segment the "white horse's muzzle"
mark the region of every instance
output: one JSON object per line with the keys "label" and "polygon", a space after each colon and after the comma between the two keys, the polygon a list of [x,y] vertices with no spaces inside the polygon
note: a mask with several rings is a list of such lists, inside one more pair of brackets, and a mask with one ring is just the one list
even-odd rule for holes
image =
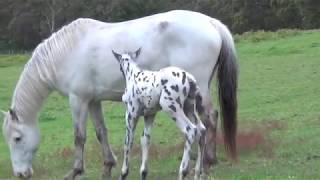
{"label": "white horse's muzzle", "polygon": [[18,177],[22,179],[27,179],[31,178],[31,177],[33,174],[33,169],[31,168],[26,169],[28,170],[22,171],[18,171],[14,172],[14,174],[17,178]]}

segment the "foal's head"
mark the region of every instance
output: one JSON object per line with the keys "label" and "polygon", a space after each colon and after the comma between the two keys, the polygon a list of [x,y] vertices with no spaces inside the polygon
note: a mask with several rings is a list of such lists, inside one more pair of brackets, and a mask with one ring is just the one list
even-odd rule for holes
{"label": "foal's head", "polygon": [[27,178],[31,177],[33,173],[32,166],[32,162],[34,155],[37,150],[40,140],[39,131],[36,125],[31,125],[23,123],[23,118],[18,115],[12,108],[7,112],[3,112],[4,116],[5,116],[3,124],[3,133],[10,150],[10,154],[14,173],[14,175],[23,178]]}
{"label": "foal's head", "polygon": [[112,50],[113,54],[118,61],[120,65],[120,69],[123,74],[125,75],[129,67],[129,64],[135,62],[135,61],[138,57],[140,55],[141,49],[140,47],[139,49],[134,52],[127,52],[122,54],[116,53],[116,52]]}

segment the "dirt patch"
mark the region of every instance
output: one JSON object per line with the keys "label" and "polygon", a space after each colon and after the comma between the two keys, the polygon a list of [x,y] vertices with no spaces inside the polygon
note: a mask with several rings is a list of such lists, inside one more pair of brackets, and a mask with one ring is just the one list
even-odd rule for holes
{"label": "dirt patch", "polygon": [[63,148],[57,152],[58,156],[64,159],[68,158],[74,155],[74,150],[72,148],[68,147],[65,147]]}
{"label": "dirt patch", "polygon": [[[254,152],[259,153],[262,157],[273,158],[273,149],[277,143],[269,137],[270,132],[274,130],[279,130],[285,128],[283,124],[282,124],[277,121],[265,121],[258,125],[253,126],[251,125],[243,125],[239,129],[237,135],[237,148],[240,156],[244,153],[250,153]],[[149,156],[155,159],[161,159],[169,156],[172,154],[181,154],[182,156],[184,145],[184,141],[181,141],[181,143],[175,144],[170,145],[152,144],[149,150]],[[65,147],[59,150],[58,150],[56,154],[63,159],[70,158],[74,157],[74,149],[69,147]],[[90,158],[93,154],[97,155],[97,154],[101,155],[100,143],[95,142],[92,146],[85,145],[88,152],[86,156]],[[141,147],[139,142],[135,141],[132,151],[131,156],[141,156]],[[218,132],[217,138],[217,142],[218,148],[222,148],[224,146],[224,142],[222,134]],[[123,153],[123,147],[121,146],[116,148],[114,146],[113,149],[116,155],[122,157]]]}
{"label": "dirt patch", "polygon": [[[254,152],[259,154],[261,157],[272,158],[273,156],[273,150],[277,144],[275,140],[273,140],[269,137],[270,131],[283,129],[286,127],[278,121],[274,121],[268,120],[270,121],[265,121],[258,125],[253,126],[251,125],[244,125],[239,128],[237,135],[237,147],[240,157],[241,154],[252,153]],[[161,159],[167,157],[172,154],[181,154],[182,156],[184,145],[184,141],[180,141],[182,143],[170,145],[152,144],[149,150],[149,156],[155,159]],[[133,147],[131,155],[134,156],[141,156],[141,148],[140,144],[136,141]],[[218,148],[222,148],[224,146],[224,142],[222,134],[218,132],[217,138],[217,142]],[[122,147],[116,149],[116,154],[121,156],[123,153]]]}
{"label": "dirt patch", "polygon": [[[274,142],[268,138],[265,137],[268,136],[264,133],[266,132],[260,132],[256,130],[248,130],[244,131],[240,131],[237,136],[237,149],[240,155],[244,153],[257,152],[261,154],[262,156],[267,157],[273,157],[273,154]],[[224,144],[223,138],[221,134],[219,134],[217,138],[217,142],[218,146],[223,146]]]}
{"label": "dirt patch", "polygon": [[[270,132],[274,130],[280,130],[285,128],[285,126],[279,122],[277,121],[264,121],[261,125],[253,126],[246,126],[241,128],[240,127],[238,131],[236,141],[237,139],[237,147],[239,154],[244,153],[257,152],[261,155],[265,157],[269,157],[269,158],[273,157],[273,151],[275,144],[276,146],[276,141],[271,139],[269,136]],[[217,136],[217,141],[218,147],[222,145],[223,147],[224,143],[223,137],[221,133],[220,132]]]}
{"label": "dirt patch", "polygon": [[259,133],[261,132],[247,131],[249,132],[240,132],[237,136],[237,143],[239,151],[253,150],[257,148],[259,146],[266,144],[266,140],[263,134]]}
{"label": "dirt patch", "polygon": [[[277,143],[268,136],[272,130],[282,129],[285,127],[278,122],[272,121],[267,121],[258,126],[247,126],[239,128],[237,135],[237,147],[240,157],[242,153],[243,154],[255,152],[262,156],[262,157],[271,158],[273,157],[273,150],[276,144]],[[164,146],[156,144],[152,144],[150,148],[149,153],[150,157],[157,159],[161,159],[170,155],[171,154],[183,153],[184,143],[182,140],[181,143],[168,146]],[[139,143],[134,145],[132,152],[132,156],[141,156],[141,148]],[[217,139],[218,148],[224,147],[224,142],[222,134],[218,132]],[[118,152],[122,152],[121,148]]]}

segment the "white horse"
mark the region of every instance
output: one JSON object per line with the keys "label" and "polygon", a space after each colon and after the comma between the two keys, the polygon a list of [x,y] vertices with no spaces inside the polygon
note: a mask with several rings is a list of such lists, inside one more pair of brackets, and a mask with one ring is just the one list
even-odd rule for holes
{"label": "white horse", "polygon": [[[145,180],[148,172],[147,163],[151,134],[151,130],[157,112],[162,110],[172,117],[177,126],[184,135],[186,140],[182,159],[179,172],[179,179],[184,180],[188,172],[188,168],[190,156],[191,146],[196,139],[198,146],[198,156],[195,171],[195,179],[200,179],[202,174],[203,156],[203,152],[205,144],[205,128],[196,111],[196,105],[201,106],[202,99],[199,87],[194,77],[189,73],[177,67],[169,67],[163,68],[158,71],[150,71],[141,69],[136,63],[140,54],[141,49],[138,49],[135,53],[130,52],[119,54],[113,51],[114,56],[118,61],[120,65],[120,70],[123,74],[126,80],[125,92],[122,96],[122,100],[126,106],[126,135],[124,149],[124,154],[122,170],[120,179],[126,179],[129,172],[129,158],[133,143],[135,129],[140,116],[144,116],[145,127],[141,138],[142,158],[142,162],[140,170],[141,179]],[[198,107],[199,110],[204,107]]]}
{"label": "white horse", "polygon": [[[200,87],[203,101],[205,125],[212,137],[206,137],[213,145],[216,125],[211,101],[210,88],[212,76],[217,69],[218,86],[226,145],[231,155],[235,157],[236,151],[235,143],[237,99],[236,93],[237,85],[237,68],[236,56],[233,39],[227,27],[217,20],[199,13],[188,11],[177,10],[119,23],[106,23],[90,19],[78,19],[67,25],[37,46],[25,67],[16,86],[9,112],[4,112],[3,133],[9,146],[14,175],[25,178],[32,176],[32,160],[40,142],[37,121],[37,115],[44,101],[52,91],[56,90],[69,98],[74,123],[75,145],[75,159],[73,168],[64,178],[72,179],[84,172],[83,155],[86,138],[86,124],[88,113],[92,115],[98,139],[101,144],[103,156],[103,176],[109,176],[112,168],[116,163],[116,159],[109,145],[107,131],[104,123],[101,105],[101,100],[111,100],[120,101],[124,90],[125,81],[112,54],[110,49],[125,50],[131,50],[143,46],[145,51],[139,58],[139,66],[145,69],[156,70],[168,66],[177,66],[191,73],[196,79]],[[209,152],[214,152],[214,145],[212,149],[207,149],[205,159],[209,159],[209,165],[214,155]]]}

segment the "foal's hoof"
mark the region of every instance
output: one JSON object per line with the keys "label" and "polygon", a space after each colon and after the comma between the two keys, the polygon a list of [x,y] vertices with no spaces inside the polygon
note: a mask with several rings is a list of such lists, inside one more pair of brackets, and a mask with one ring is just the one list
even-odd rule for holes
{"label": "foal's hoof", "polygon": [[84,172],[84,170],[82,169],[74,169],[72,170],[64,176],[64,180],[75,180],[76,178],[76,176],[82,175]]}
{"label": "foal's hoof", "polygon": [[185,180],[187,175],[188,175],[188,170],[187,169],[183,170],[180,174],[179,172],[179,180]]}
{"label": "foal's hoof", "polygon": [[141,180],[146,180],[147,178],[148,171],[144,170],[146,171],[141,172]]}
{"label": "foal's hoof", "polygon": [[120,180],[125,180],[129,173],[129,170],[127,170],[123,173],[121,173]]}

